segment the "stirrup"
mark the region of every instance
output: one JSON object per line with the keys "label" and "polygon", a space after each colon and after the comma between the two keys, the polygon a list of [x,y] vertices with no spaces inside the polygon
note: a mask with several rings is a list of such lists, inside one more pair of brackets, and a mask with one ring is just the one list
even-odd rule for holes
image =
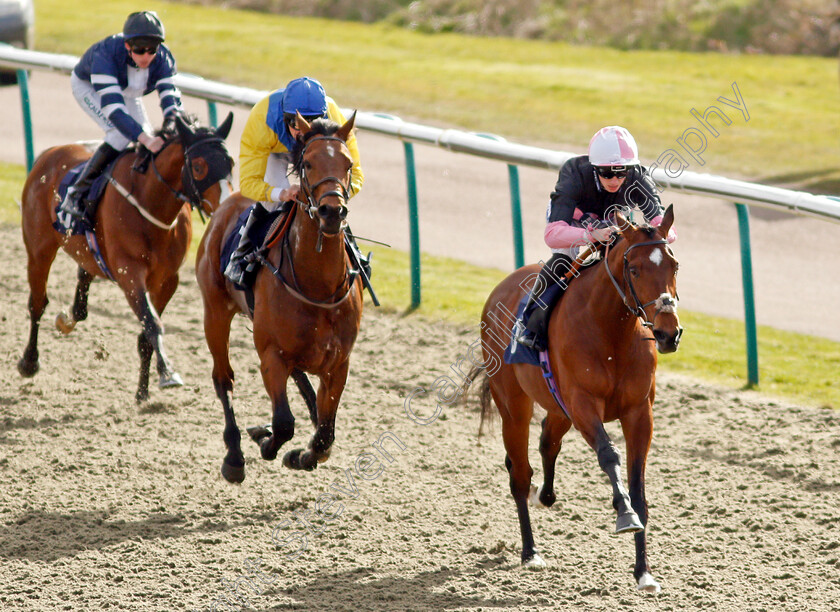
{"label": "stirrup", "polygon": [[515,342],[527,348],[536,349],[537,340],[535,334],[522,333],[515,338]]}

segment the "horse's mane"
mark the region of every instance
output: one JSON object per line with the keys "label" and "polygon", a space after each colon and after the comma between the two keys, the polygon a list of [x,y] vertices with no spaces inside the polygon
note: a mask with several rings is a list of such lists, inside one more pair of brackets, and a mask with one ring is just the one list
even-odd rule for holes
{"label": "horse's mane", "polygon": [[[179,135],[175,123],[175,119],[178,113],[172,113],[165,118],[162,126],[154,132],[156,136],[160,136],[167,141],[174,139]],[[200,127],[198,118],[196,114],[181,111],[180,115],[186,124],[194,129],[199,134],[202,130],[206,131],[212,129],[207,127]]]}
{"label": "horse's mane", "polygon": [[337,132],[340,126],[335,122],[328,118],[317,118],[310,125],[310,129],[302,138],[297,140],[292,152],[292,172],[300,177],[301,168],[303,161],[303,156],[304,144],[311,138],[317,136],[331,136]]}

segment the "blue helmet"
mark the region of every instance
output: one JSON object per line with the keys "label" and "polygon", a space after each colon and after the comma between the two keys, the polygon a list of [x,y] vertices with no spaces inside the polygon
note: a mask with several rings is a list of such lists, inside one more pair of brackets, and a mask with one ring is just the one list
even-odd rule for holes
{"label": "blue helmet", "polygon": [[293,116],[298,112],[306,118],[323,117],[327,114],[326,94],[322,86],[317,80],[305,76],[288,82],[283,94],[282,113]]}
{"label": "blue helmet", "polygon": [[123,36],[126,41],[137,38],[156,39],[159,43],[165,40],[165,32],[163,24],[155,12],[151,11],[142,11],[130,14],[126,20],[123,29]]}

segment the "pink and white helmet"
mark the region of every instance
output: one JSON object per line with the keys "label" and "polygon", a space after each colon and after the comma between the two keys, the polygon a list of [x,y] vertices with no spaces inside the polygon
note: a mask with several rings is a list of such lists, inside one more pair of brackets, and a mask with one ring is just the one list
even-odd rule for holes
{"label": "pink and white helmet", "polygon": [[608,126],[599,130],[592,138],[589,145],[589,162],[595,166],[626,166],[639,165],[638,150],[634,137],[624,128],[619,126]]}

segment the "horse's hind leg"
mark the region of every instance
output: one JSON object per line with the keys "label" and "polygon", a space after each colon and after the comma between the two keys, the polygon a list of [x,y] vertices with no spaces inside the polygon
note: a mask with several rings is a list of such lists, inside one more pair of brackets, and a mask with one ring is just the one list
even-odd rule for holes
{"label": "horse's hind leg", "polygon": [[30,292],[28,303],[28,309],[30,317],[30,333],[28,342],[22,357],[18,363],[18,370],[23,377],[32,377],[40,370],[38,346],[37,348],[40,321],[49,301],[47,295],[47,282],[51,266],[59,245],[52,242],[44,246],[37,252],[31,251],[29,241],[25,239],[27,243],[28,263],[27,269]]}
{"label": "horse's hind leg", "polygon": [[241,436],[236,420],[231,398],[233,390],[234,374],[229,357],[229,346],[231,323],[236,312],[235,307],[223,286],[207,276],[206,260],[201,260],[196,270],[204,304],[204,332],[206,341],[213,360],[212,380],[216,394],[222,404],[225,422],[223,437],[227,451],[221,467],[221,473],[228,482],[241,483],[245,478],[245,462],[241,447]]}
{"label": "horse's hind leg", "polygon": [[530,519],[528,502],[533,471],[528,460],[528,445],[530,422],[533,410],[533,402],[520,391],[515,398],[501,397],[491,382],[491,390],[502,419],[503,442],[507,453],[505,463],[509,473],[511,493],[514,499],[519,520],[522,543],[521,561],[524,566],[536,568],[544,567],[545,563],[536,550]]}
{"label": "horse's hind leg", "polygon": [[537,490],[532,492],[530,500],[533,505],[539,505],[550,507],[555,503],[556,497],[554,489],[555,471],[556,460],[561,448],[563,436],[567,433],[571,426],[571,422],[563,415],[550,413],[543,419],[539,450],[541,455],[544,477],[543,485]]}
{"label": "horse's hind leg", "polygon": [[648,408],[645,415],[638,419],[633,419],[632,424],[622,419],[622,427],[626,441],[629,491],[632,505],[638,514],[641,523],[645,528],[634,535],[635,541],[635,558],[634,575],[639,590],[657,594],[661,588],[657,581],[653,578],[648,562],[646,550],[646,528],[648,517],[648,511],[645,493],[645,472],[646,460],[652,437],[653,427],[652,416]]}
{"label": "horse's hind leg", "polygon": [[68,334],[73,330],[77,322],[86,320],[88,313],[88,303],[89,289],[94,277],[80,266],[77,273],[77,283],[74,301],[70,314],[63,311],[56,316],[56,326],[61,333]]}
{"label": "horse's hind leg", "polygon": [[304,372],[296,368],[292,372],[292,376],[301,394],[307,405],[309,412],[311,421],[314,426],[318,425],[317,404],[316,394],[308,378]]}
{"label": "horse's hind leg", "polygon": [[349,369],[349,359],[340,367],[329,373],[321,376],[321,382],[317,395],[317,410],[316,429],[306,449],[295,449],[288,452],[284,457],[284,465],[293,469],[313,470],[319,462],[327,461],[334,440],[335,420],[339,402],[343,392]]}

